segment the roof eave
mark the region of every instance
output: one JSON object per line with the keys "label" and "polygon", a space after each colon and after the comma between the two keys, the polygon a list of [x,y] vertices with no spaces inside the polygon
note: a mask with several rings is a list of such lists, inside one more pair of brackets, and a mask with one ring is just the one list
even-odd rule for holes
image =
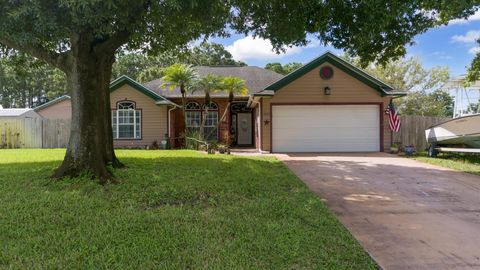
{"label": "roof eave", "polygon": [[383,93],[382,96],[386,96],[399,97],[407,96],[408,94],[407,92],[393,91],[384,91],[384,95]]}
{"label": "roof eave", "polygon": [[45,108],[55,104],[64,100],[70,99],[71,97],[67,95],[64,95],[57,98],[33,108],[33,111],[37,112],[35,111],[41,110]]}
{"label": "roof eave", "polygon": [[349,63],[330,52],[327,52],[322,55],[311,61],[303,66],[288,74],[279,80],[271,84],[263,89],[266,90],[277,91],[289,84],[303,75],[324,63],[328,62],[350,75],[364,83],[377,91],[383,96],[387,91],[393,90],[393,88],[387,84],[382,82],[358,68]]}

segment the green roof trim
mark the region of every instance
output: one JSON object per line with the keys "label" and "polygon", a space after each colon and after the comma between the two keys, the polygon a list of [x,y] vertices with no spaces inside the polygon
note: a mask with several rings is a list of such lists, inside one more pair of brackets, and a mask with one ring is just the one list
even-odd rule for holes
{"label": "green roof trim", "polygon": [[351,64],[330,52],[326,52],[303,66],[288,74],[279,80],[264,88],[264,90],[270,90],[277,91],[312,70],[326,62],[327,62],[338,68],[344,72],[355,78],[379,92],[383,96],[403,96],[407,94],[403,92],[394,91],[393,87],[377,79]]}
{"label": "green roof trim", "polygon": [[[156,93],[142,85],[141,84],[125,75],[122,75],[110,83],[110,93],[118,89],[122,86],[126,84],[146,95],[156,101],[156,105],[170,105],[180,107],[177,104]],[[64,95],[34,108],[35,112],[36,111],[43,109],[64,100],[71,99],[71,97],[67,95]]]}
{"label": "green roof trim", "polygon": [[57,98],[40,105],[32,109],[35,111],[41,110],[55,104],[64,100],[69,100],[71,97],[67,95],[64,95]]}
{"label": "green roof trim", "polygon": [[137,90],[142,93],[155,100],[157,104],[161,105],[166,104],[164,105],[169,105],[178,106],[178,105],[169,100],[162,96],[154,92],[136,81],[125,75],[122,75],[110,83],[110,92],[113,92],[118,89],[122,86],[126,84]]}

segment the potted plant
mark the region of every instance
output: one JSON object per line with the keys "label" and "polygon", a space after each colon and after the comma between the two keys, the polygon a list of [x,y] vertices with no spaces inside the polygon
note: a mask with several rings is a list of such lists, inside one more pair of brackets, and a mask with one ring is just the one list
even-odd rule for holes
{"label": "potted plant", "polygon": [[409,156],[413,155],[413,154],[415,151],[415,149],[413,145],[408,145],[404,146],[404,151],[407,156]]}

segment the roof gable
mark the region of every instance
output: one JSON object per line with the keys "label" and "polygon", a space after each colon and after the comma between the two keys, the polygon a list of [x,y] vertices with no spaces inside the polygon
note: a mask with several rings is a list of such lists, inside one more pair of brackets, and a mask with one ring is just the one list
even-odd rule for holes
{"label": "roof gable", "polygon": [[[123,75],[110,83],[110,92],[114,91],[126,84],[138,91],[146,95],[156,101],[155,103],[158,105],[168,105],[179,106],[162,96],[154,92],[132,79],[127,76]],[[41,110],[50,106],[58,103],[64,100],[71,100],[71,96],[65,95],[55,99],[38,106],[33,109],[36,111]]]}
{"label": "roof gable", "polygon": [[319,66],[327,62],[338,68],[344,72],[362,82],[377,91],[383,96],[390,96],[394,95],[398,96],[405,95],[405,93],[394,91],[393,87],[377,79],[351,64],[330,52],[327,52],[311,61],[303,66],[288,74],[279,80],[264,88],[264,90],[270,90],[275,92]]}
{"label": "roof gable", "polygon": [[110,83],[110,92],[113,92],[118,89],[122,86],[126,84],[138,91],[142,93],[155,100],[157,105],[158,104],[168,104],[175,105],[174,103],[168,100],[164,97],[154,92],[136,81],[125,75],[121,76]]}
{"label": "roof gable", "polygon": [[70,96],[66,95],[64,95],[57,98],[40,105],[34,108],[35,111],[37,111],[41,110],[50,106],[58,103],[64,100],[70,100]]}

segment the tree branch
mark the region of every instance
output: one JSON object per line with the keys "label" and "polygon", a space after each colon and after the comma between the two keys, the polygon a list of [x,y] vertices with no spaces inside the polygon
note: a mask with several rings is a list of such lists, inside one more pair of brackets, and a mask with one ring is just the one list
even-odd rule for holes
{"label": "tree branch", "polygon": [[10,40],[4,37],[0,37],[0,43],[6,46],[21,52],[29,54],[32,56],[44,61],[52,65],[61,70],[65,71],[65,65],[66,59],[68,55],[68,52],[59,53],[48,50],[41,46],[37,45],[21,45]]}
{"label": "tree branch", "polygon": [[127,31],[119,31],[103,41],[99,43],[94,47],[94,51],[96,54],[109,53],[113,53],[122,45],[129,41],[130,33]]}

